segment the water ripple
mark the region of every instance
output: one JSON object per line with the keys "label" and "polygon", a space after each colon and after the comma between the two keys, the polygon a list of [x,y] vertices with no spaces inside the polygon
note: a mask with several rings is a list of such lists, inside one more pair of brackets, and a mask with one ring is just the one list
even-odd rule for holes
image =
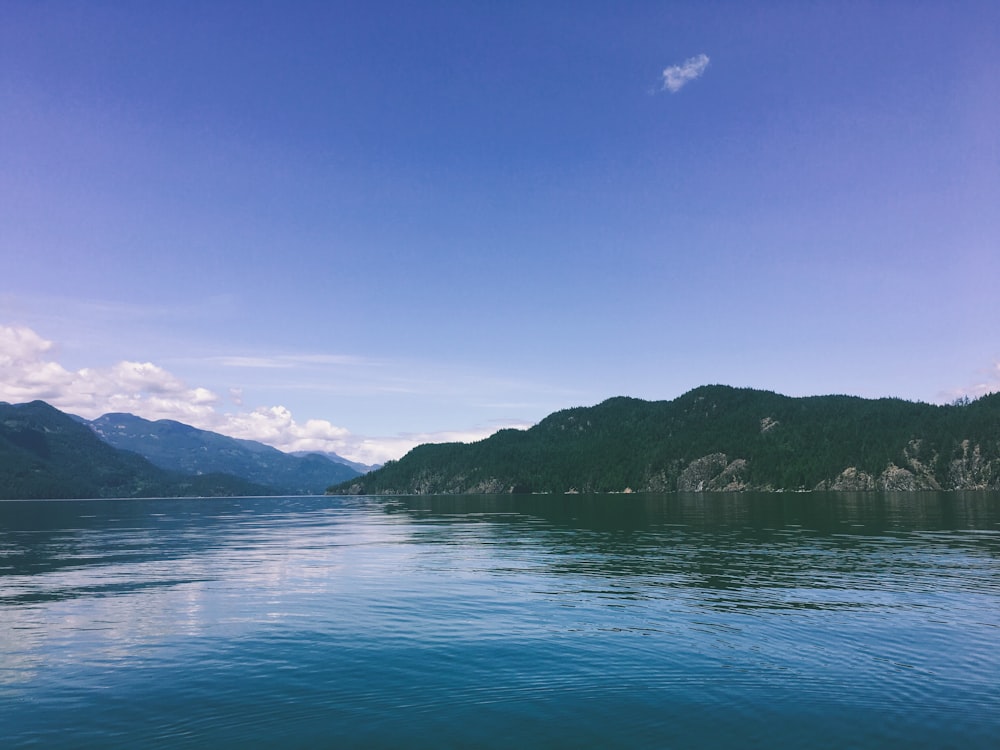
{"label": "water ripple", "polygon": [[996,495],[919,495],[911,505],[897,496],[781,498],[768,497],[516,498],[298,498],[173,501],[21,503],[0,506],[0,728],[10,747],[389,747],[504,747],[709,746],[722,747],[991,747],[1000,733],[1000,661],[995,646],[1000,624],[1000,501]]}

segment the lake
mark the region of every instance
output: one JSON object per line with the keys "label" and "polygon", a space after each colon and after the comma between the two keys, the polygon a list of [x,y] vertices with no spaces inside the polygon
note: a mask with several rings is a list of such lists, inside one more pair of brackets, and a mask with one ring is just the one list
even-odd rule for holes
{"label": "lake", "polygon": [[1000,747],[1000,492],[884,494],[746,494],[373,498],[315,497],[170,500],[0,502],[0,739],[5,748],[325,748],[555,747],[988,748]]}

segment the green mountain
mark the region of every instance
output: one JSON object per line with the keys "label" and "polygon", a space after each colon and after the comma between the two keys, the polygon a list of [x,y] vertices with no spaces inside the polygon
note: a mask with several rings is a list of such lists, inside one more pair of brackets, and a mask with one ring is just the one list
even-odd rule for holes
{"label": "green mountain", "polygon": [[116,449],[102,440],[86,425],[40,400],[16,406],[0,402],[0,499],[10,499],[250,495],[275,494],[273,489],[228,475],[218,474],[187,476],[159,468],[137,454]]}
{"label": "green mountain", "polygon": [[223,473],[272,488],[283,494],[320,494],[330,485],[359,476],[361,472],[324,454],[291,455],[255,441],[237,439],[170,420],[151,421],[129,414],[111,413],[87,423],[100,438],[116,448],[138,453],[160,468],[187,474]]}
{"label": "green mountain", "polygon": [[402,458],[360,478],[330,487],[328,492],[363,494],[445,494],[458,493],[789,490],[895,490],[1000,488],[1000,393],[971,402],[942,406],[886,398],[875,400],[844,396],[792,398],[770,392],[706,385],[671,401],[649,402],[633,398],[615,397],[598,405],[557,411],[527,431],[503,430],[480,442],[420,445]]}

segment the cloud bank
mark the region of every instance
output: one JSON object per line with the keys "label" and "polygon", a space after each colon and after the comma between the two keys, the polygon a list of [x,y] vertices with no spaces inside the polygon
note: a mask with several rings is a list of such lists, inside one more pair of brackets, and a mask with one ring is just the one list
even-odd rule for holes
{"label": "cloud bank", "polygon": [[[399,457],[418,444],[430,442],[469,441],[485,438],[497,430],[496,426],[459,431],[375,437],[352,434],[349,430],[322,419],[296,420],[285,406],[259,406],[248,411],[226,412],[219,410],[224,399],[209,389],[189,386],[180,378],[151,362],[122,361],[108,368],[67,369],[53,359],[55,346],[30,328],[0,326],[0,401],[19,403],[40,399],[66,412],[91,419],[110,412],[127,412],[151,420],[170,419],[237,438],[255,440],[285,451],[312,451],[333,452],[347,459],[367,464],[381,463]],[[242,408],[244,395],[237,389],[230,389],[231,402]]]}
{"label": "cloud bank", "polygon": [[702,75],[711,61],[708,56],[704,54],[699,55],[689,58],[679,65],[673,65],[663,70],[662,75],[663,80],[662,89],[674,94],[680,91],[686,84]]}
{"label": "cloud bank", "polygon": [[39,399],[46,401],[56,407],[91,419],[103,413],[131,411],[151,419],[168,418],[190,422],[210,417],[219,398],[206,388],[188,388],[180,379],[155,364],[125,361],[105,369],[86,368],[72,372],[48,357],[54,345],[29,328],[0,326],[0,399],[15,403]]}

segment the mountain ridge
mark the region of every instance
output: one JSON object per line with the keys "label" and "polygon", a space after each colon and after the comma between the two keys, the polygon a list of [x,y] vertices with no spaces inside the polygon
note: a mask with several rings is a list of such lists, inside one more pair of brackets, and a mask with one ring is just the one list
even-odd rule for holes
{"label": "mountain ridge", "polygon": [[137,453],[161,468],[191,475],[222,473],[267,486],[286,494],[321,494],[329,484],[359,476],[361,472],[343,462],[337,462],[318,452],[297,456],[255,441],[230,437],[173,420],[150,420],[127,413],[109,413],[85,423],[105,442],[117,448]]}
{"label": "mountain ridge", "polygon": [[271,488],[224,474],[210,473],[199,476],[188,476],[160,468],[136,453],[120,450],[104,442],[84,423],[41,400],[15,405],[0,402],[0,499],[55,499],[121,497],[264,495],[277,493]]}

